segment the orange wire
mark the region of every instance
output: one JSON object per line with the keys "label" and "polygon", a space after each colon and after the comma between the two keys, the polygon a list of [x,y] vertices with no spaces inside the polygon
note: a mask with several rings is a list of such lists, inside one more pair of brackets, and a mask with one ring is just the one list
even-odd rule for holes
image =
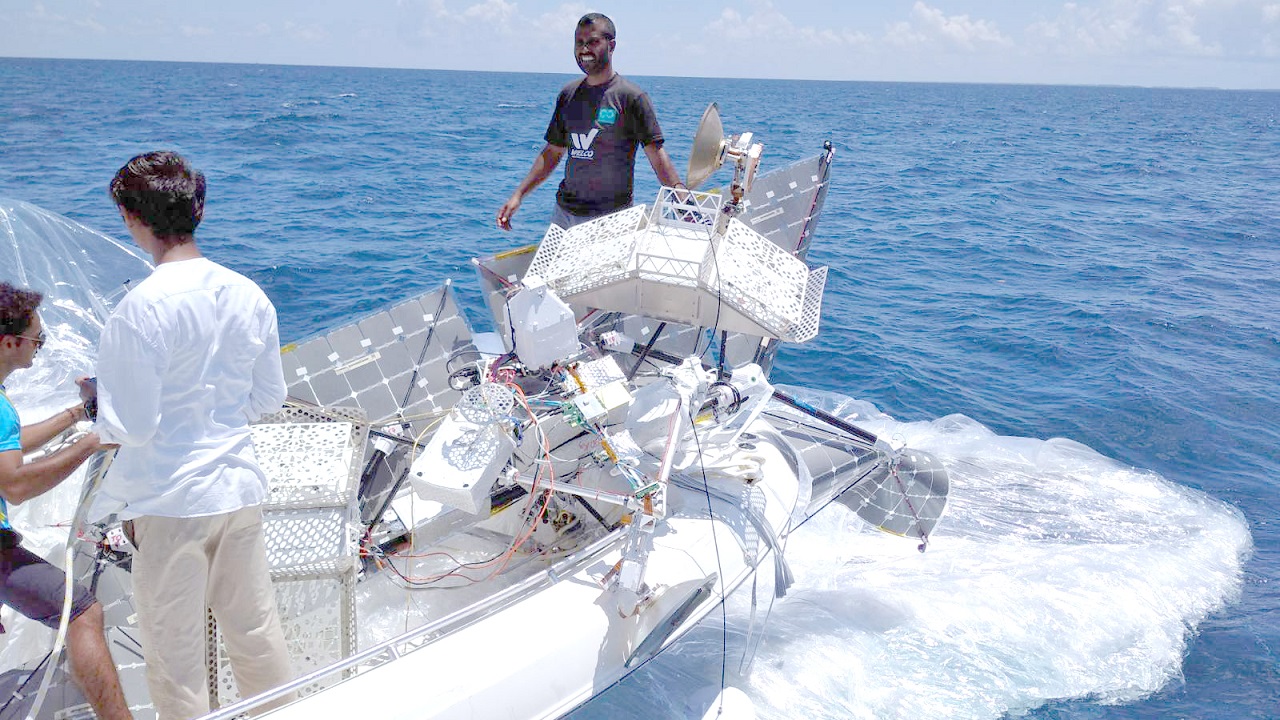
{"label": "orange wire", "polygon": [[[500,555],[492,559],[476,563],[462,563],[447,552],[441,551],[408,555],[398,554],[393,557],[420,559],[435,556],[449,557],[458,567],[445,573],[425,577],[400,575],[406,581],[417,583],[428,583],[455,576],[460,577],[473,584],[489,580],[501,573],[506,567],[519,548],[532,536],[538,524],[547,511],[552,490],[544,493],[546,497],[537,514],[520,535],[514,538],[509,548]],[[527,513],[538,496],[537,490],[542,481],[543,475],[551,465],[552,461],[549,443],[546,433],[541,431],[537,417],[530,407],[523,389],[515,383],[507,382],[507,387],[512,390],[533,423],[538,430],[546,462],[536,472],[523,513]],[[458,572],[464,569],[481,569],[500,562],[501,564],[484,578],[476,579]],[[388,555],[388,563],[392,556]]]}

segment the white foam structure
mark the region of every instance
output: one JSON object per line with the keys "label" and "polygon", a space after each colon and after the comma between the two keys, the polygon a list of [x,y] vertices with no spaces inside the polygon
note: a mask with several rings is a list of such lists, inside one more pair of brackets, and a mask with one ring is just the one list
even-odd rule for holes
{"label": "white foam structure", "polygon": [[[938,455],[949,470],[952,484],[948,510],[924,555],[912,543],[868,529],[851,511],[835,503],[790,538],[786,554],[797,579],[786,598],[774,602],[763,641],[748,674],[737,674],[751,620],[749,591],[730,597],[728,681],[751,696],[758,718],[855,718],[920,717],[995,718],[1022,713],[1054,701],[1088,698],[1104,705],[1137,701],[1180,679],[1188,640],[1198,624],[1238,598],[1252,542],[1245,518],[1236,508],[1151,472],[1124,466],[1076,442],[999,436],[970,418],[956,414],[929,422],[899,423],[864,402],[792,388],[786,389],[887,439],[899,434],[908,446]],[[611,717],[621,709],[677,716],[687,693],[719,679],[722,641],[718,615],[714,614],[676,647],[573,716],[577,719]],[[757,633],[769,607],[769,592],[761,587],[754,629]]]}

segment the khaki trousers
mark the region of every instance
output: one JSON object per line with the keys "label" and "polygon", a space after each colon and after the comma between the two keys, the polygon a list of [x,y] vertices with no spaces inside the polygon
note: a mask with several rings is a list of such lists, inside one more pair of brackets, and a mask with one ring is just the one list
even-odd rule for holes
{"label": "khaki trousers", "polygon": [[188,720],[210,712],[206,665],[206,605],[217,619],[240,695],[245,699],[293,679],[291,666],[269,576],[260,507],[249,507],[230,513],[195,518],[139,517],[132,523],[136,548],[132,569],[133,583],[149,689],[160,720]]}

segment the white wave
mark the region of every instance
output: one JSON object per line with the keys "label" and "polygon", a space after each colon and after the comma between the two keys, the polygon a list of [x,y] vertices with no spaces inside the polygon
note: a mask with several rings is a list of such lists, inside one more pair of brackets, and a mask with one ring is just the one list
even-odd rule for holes
{"label": "white wave", "polygon": [[[839,396],[810,394],[810,398],[886,438],[894,436],[943,460],[951,475],[950,505],[923,555],[915,542],[870,530],[845,507],[834,504],[791,536],[786,553],[797,579],[788,597],[774,602],[763,641],[748,674],[737,673],[751,616],[749,592],[730,599],[728,683],[747,691],[760,718],[864,718],[909,717],[992,718],[1021,713],[1057,699],[1087,698],[1106,704],[1136,701],[1179,679],[1189,637],[1206,617],[1238,598],[1252,543],[1244,516],[1234,507],[1147,471],[1126,467],[1073,441],[1001,437],[970,418],[954,414],[931,422],[899,423],[867,404]],[[687,713],[684,698],[706,684],[719,684],[722,637],[714,614],[684,643],[578,713],[582,717],[606,717],[652,704],[654,712]],[[769,595],[759,595],[757,629],[769,605]]]}

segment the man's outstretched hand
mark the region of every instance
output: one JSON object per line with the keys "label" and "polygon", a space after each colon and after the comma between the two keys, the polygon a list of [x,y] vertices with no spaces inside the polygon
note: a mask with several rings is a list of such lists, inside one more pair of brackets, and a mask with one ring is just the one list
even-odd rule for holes
{"label": "man's outstretched hand", "polygon": [[521,199],[516,195],[512,195],[502,206],[499,210],[496,217],[496,223],[499,228],[507,231],[511,230],[511,219],[521,206]]}

